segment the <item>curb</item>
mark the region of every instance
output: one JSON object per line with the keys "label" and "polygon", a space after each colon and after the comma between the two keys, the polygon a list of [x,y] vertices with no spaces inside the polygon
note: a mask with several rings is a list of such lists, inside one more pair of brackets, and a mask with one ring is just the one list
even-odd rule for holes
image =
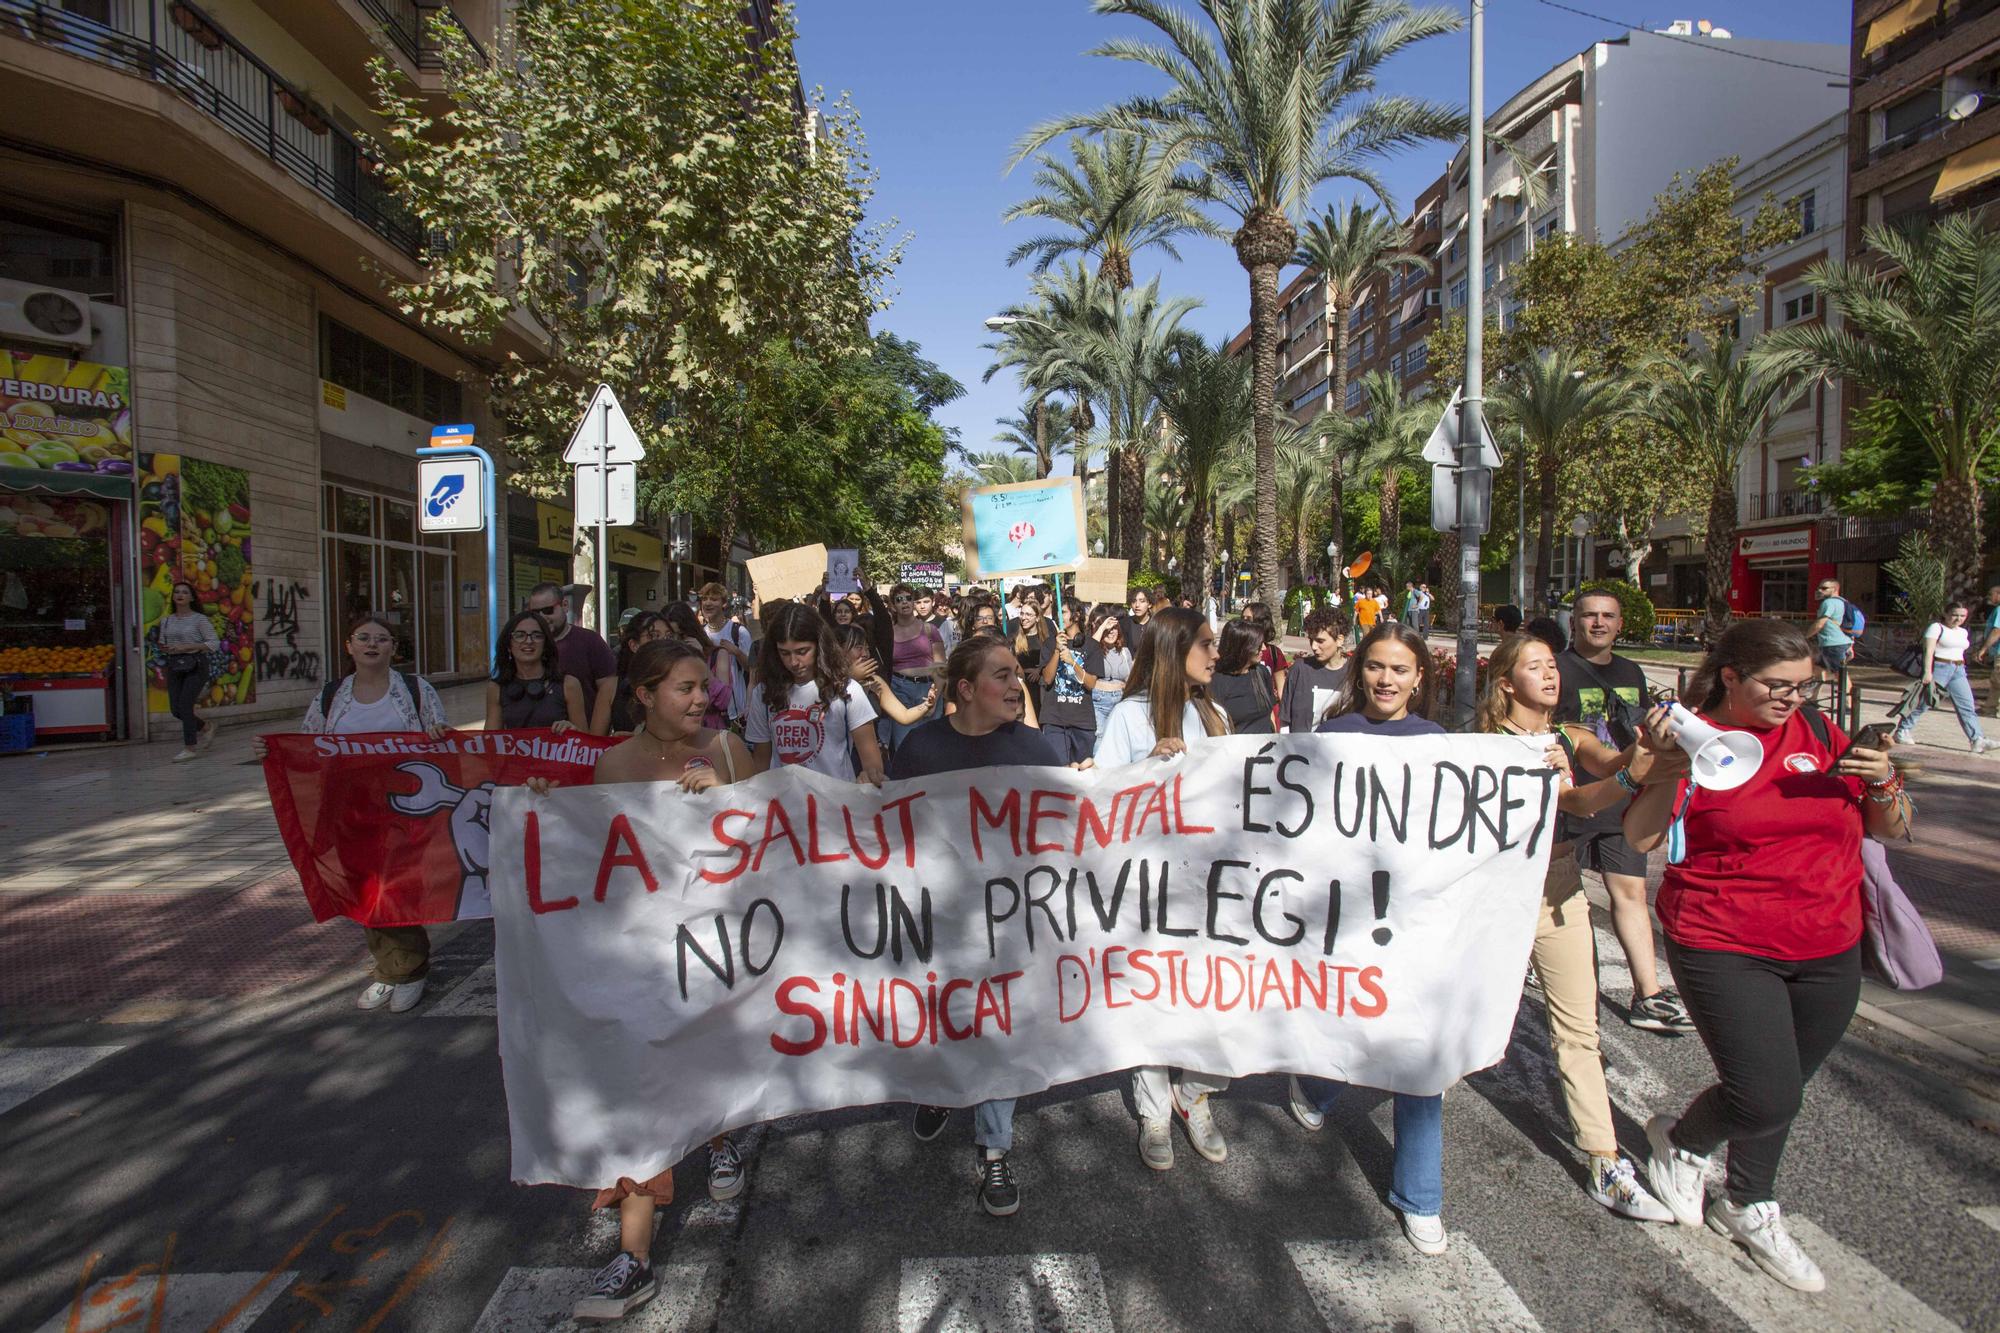
{"label": "curb", "polygon": [[1862,999],[1857,1005],[1856,1016],[1917,1045],[1964,1065],[1984,1079],[2000,1081],[2000,1062],[1978,1050],[1903,1019]]}

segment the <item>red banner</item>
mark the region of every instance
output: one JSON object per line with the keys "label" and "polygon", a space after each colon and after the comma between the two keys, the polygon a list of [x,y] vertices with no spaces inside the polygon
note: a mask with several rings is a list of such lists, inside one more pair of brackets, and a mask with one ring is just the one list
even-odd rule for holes
{"label": "red banner", "polygon": [[265,776],[281,835],[317,921],[343,916],[369,926],[413,925],[492,916],[487,884],[489,816],[493,788],[545,777],[563,785],[588,785],[598,757],[619,740],[576,732],[454,732],[434,741],[418,732],[335,735],[282,734],[266,736]]}

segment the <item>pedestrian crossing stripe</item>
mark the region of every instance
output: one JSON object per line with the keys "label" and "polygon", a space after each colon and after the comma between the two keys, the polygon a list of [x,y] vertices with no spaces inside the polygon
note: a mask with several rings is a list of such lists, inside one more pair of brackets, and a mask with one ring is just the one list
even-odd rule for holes
{"label": "pedestrian crossing stripe", "polygon": [[224,1273],[170,1273],[164,1281],[113,1277],[94,1283],[60,1312],[43,1323],[36,1333],[105,1333],[114,1328],[143,1328],[161,1333],[245,1333],[296,1279],[298,1273],[228,1272]]}
{"label": "pedestrian crossing stripe", "polygon": [[0,1116],[5,1114],[65,1080],[82,1072],[98,1062],[125,1049],[124,1045],[95,1046],[21,1046],[0,1048]]}
{"label": "pedestrian crossing stripe", "polygon": [[1114,1333],[1102,1270],[1094,1254],[1041,1253],[984,1257],[912,1258],[902,1262],[896,1314],[897,1333],[1010,1333],[1058,1329],[1071,1333]]}
{"label": "pedestrian crossing stripe", "polygon": [[1968,1212],[1977,1220],[1996,1231],[2000,1231],[2000,1206],[1976,1206],[1968,1205]]}
{"label": "pedestrian crossing stripe", "polygon": [[1380,1333],[1540,1333],[1541,1326],[1510,1285],[1470,1240],[1452,1233],[1445,1255],[1422,1256],[1400,1237],[1290,1242],[1286,1249],[1322,1320],[1330,1330],[1363,1330]]}
{"label": "pedestrian crossing stripe", "polygon": [[439,1001],[419,1011],[422,1016],[429,1018],[470,1018],[493,1017],[497,1016],[497,978],[495,961],[489,960],[463,979]]}
{"label": "pedestrian crossing stripe", "polygon": [[[596,1270],[585,1268],[539,1268],[513,1267],[508,1270],[474,1324],[472,1333],[570,1333],[597,1325],[580,1325],[569,1316],[576,1302],[589,1294]],[[617,1323],[623,1333],[688,1333],[713,1324],[712,1307],[718,1296],[718,1267],[702,1264],[657,1264],[658,1295]]]}

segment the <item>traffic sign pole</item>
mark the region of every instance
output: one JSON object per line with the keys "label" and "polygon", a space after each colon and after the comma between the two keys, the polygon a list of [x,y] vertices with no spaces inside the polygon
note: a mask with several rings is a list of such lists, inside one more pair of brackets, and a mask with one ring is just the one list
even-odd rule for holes
{"label": "traffic sign pole", "polygon": [[[486,518],[485,531],[487,558],[487,576],[485,596],[488,630],[486,638],[490,653],[497,652],[501,621],[500,608],[501,593],[497,531],[500,525],[497,506],[497,481],[494,461],[485,450],[471,443],[468,437],[464,443],[419,447],[416,451],[418,458],[472,455],[480,461]],[[497,672],[498,659],[489,658],[489,676]],[[432,438],[449,438],[435,434]]]}
{"label": "traffic sign pole", "polygon": [[[644,457],[644,449],[608,384],[599,384],[563,454],[563,461],[579,468],[593,461],[598,469],[599,507],[596,524],[596,572],[599,631],[609,637],[610,627],[608,577],[608,529],[612,526],[610,466],[615,462],[636,464]],[[577,499],[581,508],[581,487],[585,481],[579,474]],[[628,514],[623,522],[633,521]]]}
{"label": "traffic sign pole", "polygon": [[1464,393],[1458,445],[1461,620],[1458,633],[1454,704],[1455,721],[1464,726],[1474,717],[1478,651],[1480,538],[1484,526],[1477,522],[1478,487],[1472,483],[1474,470],[1483,465],[1483,330],[1485,298],[1483,276],[1484,220],[1484,50],[1485,0],[1470,0],[1468,119],[1469,196],[1467,222],[1468,265],[1467,269],[1468,311]]}
{"label": "traffic sign pole", "polygon": [[609,612],[608,573],[608,537],[610,513],[610,422],[611,402],[607,399],[602,408],[603,425],[599,442],[600,500],[596,537],[596,550],[598,613],[598,631],[609,643],[612,634]]}

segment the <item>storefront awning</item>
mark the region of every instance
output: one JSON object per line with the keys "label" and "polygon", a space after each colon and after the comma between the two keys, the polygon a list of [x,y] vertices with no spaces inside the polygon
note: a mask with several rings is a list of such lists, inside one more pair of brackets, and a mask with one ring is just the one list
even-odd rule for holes
{"label": "storefront awning", "polygon": [[1958,151],[1947,159],[1931,192],[1931,200],[1936,201],[1984,182],[2000,173],[2000,138],[1992,138]]}
{"label": "storefront awning", "polygon": [[1939,8],[1939,0],[1905,0],[1870,22],[1862,53],[1867,55],[1888,44],[1935,16]]}
{"label": "storefront awning", "polygon": [[132,478],[128,475],[101,474],[92,472],[65,472],[48,469],[32,469],[17,467],[0,467],[0,490],[19,492],[38,492],[56,495],[87,495],[101,499],[130,500],[133,494]]}

